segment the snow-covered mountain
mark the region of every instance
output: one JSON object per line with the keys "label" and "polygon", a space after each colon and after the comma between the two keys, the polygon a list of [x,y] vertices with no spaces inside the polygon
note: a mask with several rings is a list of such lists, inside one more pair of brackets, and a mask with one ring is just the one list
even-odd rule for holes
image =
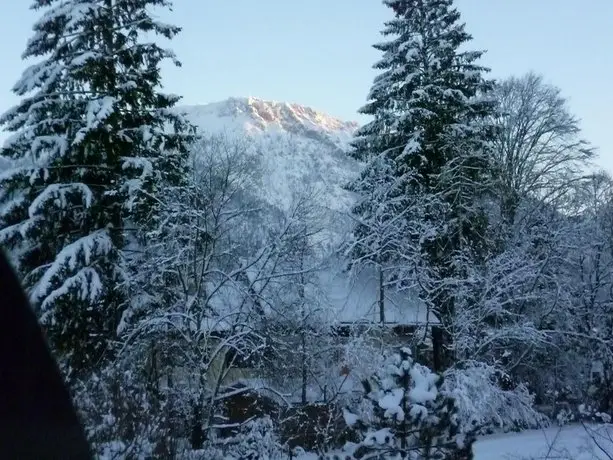
{"label": "snow-covered mountain", "polygon": [[359,168],[358,163],[347,155],[350,140],[358,126],[355,122],[344,122],[312,109],[296,104],[268,101],[251,98],[231,98],[222,102],[196,106],[184,106],[179,108],[194,125],[207,134],[225,134],[232,139],[248,138],[248,153],[258,164],[253,178],[256,182],[253,189],[268,203],[286,209],[291,206],[293,200],[308,189],[316,195],[321,205],[340,212],[346,212],[353,200],[343,186],[356,175]]}
{"label": "snow-covered mountain", "polygon": [[237,98],[233,97],[224,101],[202,105],[180,107],[179,109],[186,112],[190,117],[193,123],[208,130],[238,129],[247,133],[253,134],[276,130],[313,139],[329,145],[345,149],[358,126],[357,122],[345,122],[313,109],[302,105],[283,102],[268,101],[252,97],[246,98]]}
{"label": "snow-covered mountain", "polygon": [[[269,205],[284,210],[289,209],[296,198],[307,192],[313,193],[321,210],[324,233],[331,246],[337,246],[353,228],[349,212],[357,198],[343,187],[359,173],[360,164],[348,155],[349,144],[358,125],[353,122],[345,122],[302,105],[261,100],[256,98],[231,98],[225,101],[199,106],[183,106],[178,109],[205,134],[224,134],[231,139],[248,139],[246,154],[253,159],[251,192]],[[377,293],[378,282],[373,271],[367,269],[354,277],[344,271],[345,261],[331,256],[329,268],[319,273],[320,289],[324,292],[336,320],[343,321],[378,320]],[[388,290],[386,297],[386,321],[406,323],[426,322],[426,312],[414,300]]]}

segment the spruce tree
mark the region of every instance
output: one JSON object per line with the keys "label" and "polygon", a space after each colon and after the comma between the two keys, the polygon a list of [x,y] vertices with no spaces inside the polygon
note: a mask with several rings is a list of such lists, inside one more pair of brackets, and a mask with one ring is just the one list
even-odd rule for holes
{"label": "spruce tree", "polygon": [[394,18],[386,22],[382,34],[392,39],[374,46],[384,54],[374,67],[381,70],[368,94],[368,103],[359,111],[374,118],[357,131],[352,155],[367,163],[362,175],[349,187],[364,197],[353,210],[358,224],[355,230],[356,243],[353,247],[353,260],[360,260],[367,257],[380,263],[390,261],[393,269],[387,278],[405,285],[410,284],[416,276],[422,276],[423,297],[449,329],[453,316],[453,303],[449,281],[460,274],[462,262],[478,260],[483,251],[483,233],[487,224],[480,203],[488,188],[490,127],[484,120],[496,110],[493,101],[486,96],[492,85],[481,76],[487,69],[477,64],[482,52],[460,50],[471,38],[451,0],[383,0],[394,11]]}
{"label": "spruce tree", "polygon": [[38,59],[24,73],[12,90],[23,100],[0,118],[0,125],[13,133],[0,153],[16,161],[16,166],[0,177],[0,244],[8,247],[52,345],[73,371],[86,370],[101,362],[113,338],[126,301],[122,285],[125,280],[122,252],[126,243],[126,223],[141,225],[155,217],[155,195],[166,181],[177,181],[181,177],[190,136],[187,124],[170,110],[179,97],[160,93],[160,62],[165,59],[176,60],[172,54],[153,43],[142,42],[143,33],[153,33],[171,39],[180,29],[156,21],[148,11],[150,7],[169,7],[170,3],[164,0],[35,0],[31,8],[45,10],[34,26],[34,35],[28,42],[23,58]]}
{"label": "spruce tree", "polygon": [[352,447],[351,458],[356,459],[369,458],[394,459],[467,460],[473,459],[472,446],[475,439],[474,430],[460,426],[455,399],[441,393],[442,377],[414,361],[408,348],[402,348],[386,360],[383,368],[371,379],[363,381],[365,407],[355,413],[345,410],[344,417],[349,426],[360,434],[361,440],[358,444]]}

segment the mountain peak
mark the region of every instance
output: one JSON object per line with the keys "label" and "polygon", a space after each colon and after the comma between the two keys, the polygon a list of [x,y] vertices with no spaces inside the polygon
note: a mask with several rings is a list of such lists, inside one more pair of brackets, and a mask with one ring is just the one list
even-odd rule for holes
{"label": "mountain peak", "polygon": [[250,189],[267,203],[283,209],[290,209],[293,200],[301,193],[301,188],[308,189],[321,196],[321,205],[345,213],[351,207],[353,200],[344,186],[358,174],[359,164],[347,154],[358,123],[345,122],[313,109],[297,104],[265,100],[253,97],[234,97],[223,101],[205,105],[177,107],[204,135],[222,134],[231,139],[249,139],[247,154],[252,164],[254,186]]}
{"label": "mountain peak", "polygon": [[247,133],[257,133],[275,131],[283,131],[287,133],[311,138],[346,150],[347,146],[358,126],[357,122],[346,122],[306,106],[294,103],[267,100],[251,97],[232,97],[220,102],[194,106],[184,106],[179,109],[186,112],[195,124],[216,131],[220,128],[219,124],[240,125],[242,130]]}

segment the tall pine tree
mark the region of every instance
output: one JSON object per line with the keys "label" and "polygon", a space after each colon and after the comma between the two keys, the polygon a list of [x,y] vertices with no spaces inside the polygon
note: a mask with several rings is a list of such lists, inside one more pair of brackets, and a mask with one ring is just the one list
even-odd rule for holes
{"label": "tall pine tree", "polygon": [[368,94],[368,102],[359,112],[373,116],[373,120],[358,130],[353,146],[353,156],[368,163],[360,178],[350,186],[364,197],[354,210],[358,224],[355,230],[356,243],[353,247],[353,260],[367,259],[391,266],[385,279],[406,284],[419,275],[424,300],[432,306],[444,325],[450,330],[453,314],[452,280],[461,273],[463,263],[473,263],[483,251],[483,233],[487,224],[480,203],[487,190],[489,162],[489,128],[484,120],[493,113],[495,105],[486,96],[492,85],[481,76],[487,70],[476,63],[482,52],[460,50],[470,39],[451,0],[384,0],[384,4],[393,10],[395,17],[386,23],[382,34],[392,39],[374,46],[384,54],[374,67],[381,70]]}
{"label": "tall pine tree", "polygon": [[33,28],[35,34],[28,42],[23,58],[39,59],[27,69],[12,90],[23,100],[0,118],[0,125],[13,133],[0,153],[14,160],[17,166],[0,176],[0,244],[8,247],[53,346],[73,371],[86,370],[100,362],[114,336],[126,299],[120,287],[125,276],[121,253],[125,245],[126,224],[144,224],[155,216],[155,195],[165,181],[179,181],[185,163],[190,127],[170,110],[179,97],[160,93],[160,62],[165,59],[176,60],[172,53],[153,43],[141,42],[145,33],[171,38],[181,29],[155,21],[149,11],[149,7],[171,7],[167,0],[35,0],[31,8],[45,11]]}

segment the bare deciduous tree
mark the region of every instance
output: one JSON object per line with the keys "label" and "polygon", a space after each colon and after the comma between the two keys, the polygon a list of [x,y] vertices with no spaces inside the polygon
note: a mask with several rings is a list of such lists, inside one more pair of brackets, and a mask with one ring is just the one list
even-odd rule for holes
{"label": "bare deciduous tree", "polygon": [[[269,208],[267,204],[248,193],[253,163],[247,152],[248,143],[221,137],[203,139],[194,149],[194,161],[190,177],[186,184],[167,189],[160,200],[161,219],[145,239],[144,253],[133,261],[135,277],[132,281],[135,294],[130,314],[124,317],[124,356],[145,361],[153,394],[174,398],[193,448],[201,448],[211,429],[219,428],[216,410],[221,400],[237,393],[225,388],[234,382],[230,375],[239,360],[245,362],[259,356],[269,342],[259,327],[274,309],[283,280],[301,278],[310,268],[288,264],[292,248],[305,237],[304,218],[296,212],[287,213]],[[284,214],[277,225],[271,225],[271,214]]]}
{"label": "bare deciduous tree", "polygon": [[549,200],[564,192],[568,184],[581,175],[585,167],[595,154],[594,149],[580,137],[579,120],[571,114],[566,100],[561,94],[558,88],[544,82],[543,77],[529,72],[526,76],[508,78],[497,85],[495,92],[499,105],[499,113],[495,120],[498,128],[494,141],[494,152],[501,184],[503,214],[508,221],[513,222],[520,202],[528,196]]}

